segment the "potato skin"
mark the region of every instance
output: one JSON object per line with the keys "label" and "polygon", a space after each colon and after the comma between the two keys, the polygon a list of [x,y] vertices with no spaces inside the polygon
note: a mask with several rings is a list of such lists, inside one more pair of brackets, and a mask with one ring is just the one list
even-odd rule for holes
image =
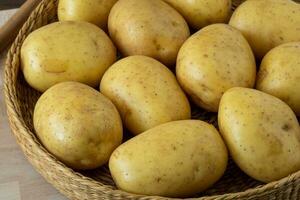
{"label": "potato skin", "polygon": [[294,111],[296,115],[300,116],[300,42],[294,42],[281,45],[273,49],[266,55],[262,61],[258,75],[257,84],[257,89],[270,94],[279,98],[287,103]]}
{"label": "potato skin", "polygon": [[177,54],[179,49],[183,43],[190,35],[189,28],[183,17],[174,9],[166,3],[161,0],[119,0],[112,9],[110,14],[108,24],[109,32],[112,39],[124,56],[137,55],[143,55],[155,58],[169,67],[172,67],[175,63]]}
{"label": "potato skin", "polygon": [[236,9],[231,18],[229,24],[234,27],[241,31],[247,39],[255,54],[260,60],[268,51],[277,46],[284,43],[298,41],[300,40],[300,5],[292,0],[247,0],[241,5]]}
{"label": "potato skin", "polygon": [[155,127],[143,133],[124,143],[115,150],[112,155],[109,162],[109,167],[113,178],[117,186],[124,191],[140,194],[149,195],[155,195],[171,197],[186,197],[194,195],[206,189],[214,184],[223,174],[226,168],[228,159],[226,147],[217,130],[211,125],[205,122],[198,120],[184,120],[171,122]]}
{"label": "potato skin", "polygon": [[263,182],[271,182],[283,178],[300,169],[300,131],[299,124],[295,115],[288,105],[279,99],[275,97],[257,90],[244,88],[232,88],[225,93],[221,100],[218,119],[220,131],[234,160],[243,171],[253,178]]}
{"label": "potato skin", "polygon": [[74,82],[63,82],[52,87],[43,94],[38,101],[35,107],[33,121],[37,136],[47,149],[60,160],[69,166],[75,169],[94,169],[106,163],[109,159],[111,153],[122,141],[122,124],[121,119],[117,110],[110,100],[94,89],[80,83]]}
{"label": "potato skin", "polygon": [[176,73],[179,82],[187,94],[191,96],[192,100],[199,106],[209,111],[217,112],[221,97],[226,90],[236,86],[249,87],[254,87],[256,74],[256,65],[254,56],[249,45],[246,40],[239,31],[225,24],[213,24],[202,29],[189,38],[180,49],[177,60]]}
{"label": "potato skin", "polygon": [[208,25],[215,23],[224,23],[228,22],[229,19],[231,14],[231,0],[194,0],[190,1],[182,0],[163,0],[166,2],[176,9],[179,13],[181,13],[186,20],[192,28],[198,30]]}
{"label": "potato skin", "polygon": [[116,0],[59,0],[58,9],[58,17],[60,21],[84,21],[92,23],[98,26],[104,30],[108,29],[107,28],[107,25],[109,13],[114,4],[118,1]]}
{"label": "potato skin", "polygon": [[35,89],[43,92],[57,83],[68,81],[75,81],[84,83],[93,87],[97,87],[99,84],[102,76],[108,67],[116,61],[116,50],[113,44],[107,35],[101,29],[94,25],[86,22],[57,22],[45,26],[31,33],[25,40],[21,49],[21,61],[22,68],[26,81]]}
{"label": "potato skin", "polygon": [[136,135],[160,124],[171,121],[191,118],[190,105],[184,93],[177,82],[175,77],[169,69],[159,62],[152,58],[144,56],[130,56],[115,63],[104,75],[100,85],[100,91],[105,95],[110,98],[117,107],[122,117],[124,125],[134,134]]}

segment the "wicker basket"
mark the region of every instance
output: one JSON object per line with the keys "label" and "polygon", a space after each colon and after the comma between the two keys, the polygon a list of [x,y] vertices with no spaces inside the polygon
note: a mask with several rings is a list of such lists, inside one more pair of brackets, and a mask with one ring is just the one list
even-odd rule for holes
{"label": "wicker basket", "polygon": [[[124,199],[155,200],[165,200],[169,198],[136,195],[117,190],[112,180],[107,166],[94,170],[86,172],[77,172],[67,167],[50,154],[40,143],[36,137],[34,132],[32,120],[32,114],[34,106],[40,94],[29,86],[24,80],[22,73],[19,73],[20,61],[20,48],[23,41],[30,32],[57,19],[56,14],[58,0],[43,0],[31,15],[23,27],[8,53],[5,71],[5,95],[9,120],[13,132],[26,157],[48,182],[52,184],[62,193],[71,199],[83,200],[84,199],[92,200],[99,199],[114,199],[119,200]],[[226,172],[222,179],[211,189],[194,197],[200,200],[221,199],[300,199],[300,172],[295,173],[283,179],[265,185],[252,179],[239,170],[234,163],[230,161]],[[203,119],[212,123],[216,122],[216,117],[195,108],[193,110],[193,117]],[[242,0],[235,0],[234,7],[239,4]]]}

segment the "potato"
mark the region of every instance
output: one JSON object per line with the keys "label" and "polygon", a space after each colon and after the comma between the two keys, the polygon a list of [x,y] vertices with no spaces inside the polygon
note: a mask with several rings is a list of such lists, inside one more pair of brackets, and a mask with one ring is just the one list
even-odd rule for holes
{"label": "potato", "polygon": [[113,44],[107,35],[100,28],[86,22],[57,22],[45,26],[31,33],[25,40],[21,49],[21,56],[22,68],[26,81],[34,88],[42,92],[46,90],[57,83],[67,81],[76,81],[84,83],[94,87],[98,86],[102,76],[108,67],[116,61],[116,50]]}
{"label": "potato", "polygon": [[177,54],[179,49],[183,43],[190,35],[189,28],[183,17],[174,9],[166,3],[161,0],[119,0],[112,9],[109,17],[108,26],[110,35],[112,39],[124,56],[137,55],[143,55],[155,58],[171,68],[175,63]]}
{"label": "potato", "polygon": [[296,117],[292,110],[281,100],[268,94],[253,89],[241,88],[232,88],[225,93],[221,100],[218,119],[219,128],[230,152],[232,157],[239,167],[247,174],[253,178],[263,182],[269,182],[281,179],[296,171],[300,170],[300,128]]}
{"label": "potato", "polygon": [[206,27],[196,33],[187,40],[182,47],[179,52],[177,61],[176,72],[178,80],[182,87],[197,105],[209,111],[216,112],[218,111],[219,101],[224,92],[228,89],[236,86],[249,87],[253,87],[255,83],[256,70],[256,66],[254,57],[250,47],[246,40],[239,31],[225,24],[215,24]]}
{"label": "potato", "polygon": [[255,54],[260,60],[268,51],[277,46],[284,43],[296,41],[300,41],[300,4],[296,3],[291,0],[248,0],[239,6],[233,14],[230,20],[230,25],[240,30],[247,39]]}
{"label": "potato", "polygon": [[104,75],[100,85],[100,91],[105,95],[110,98],[117,107],[122,117],[124,124],[132,133],[136,135],[158,125],[166,122],[184,119],[190,119],[191,117],[190,105],[184,93],[178,84],[175,77],[169,69],[159,62],[149,57],[143,56],[130,56],[119,61],[112,66]]}
{"label": "potato", "polygon": [[181,13],[184,17],[191,27],[197,30],[206,26],[210,24],[217,23],[223,23],[228,22],[231,12],[231,0],[194,0],[190,1],[182,0],[163,0],[168,3]]}
{"label": "potato", "polygon": [[35,107],[33,121],[37,136],[47,149],[60,160],[69,166],[75,169],[91,169],[99,167],[107,162],[112,152],[122,141],[122,124],[119,113],[111,101],[97,91],[83,84],[75,82],[63,82],[52,87],[43,94],[38,101]]}
{"label": "potato", "polygon": [[109,13],[114,4],[118,1],[116,0],[59,0],[58,9],[58,17],[60,21],[84,21],[92,23],[96,25],[105,30],[107,29],[107,24]]}
{"label": "potato", "polygon": [[205,122],[198,120],[184,120],[180,121],[170,122],[151,129],[137,136],[118,147],[111,156],[109,162],[109,168],[113,178],[118,188],[128,192],[147,195],[156,195],[170,197],[187,197],[198,193],[213,185],[223,174],[226,168],[227,162],[227,150],[217,130],[211,125]]}
{"label": "potato", "polygon": [[294,111],[296,115],[300,116],[300,56],[300,42],[293,42],[291,43],[283,44],[271,50],[264,58],[261,64],[260,69],[258,75],[257,85],[257,89],[263,91],[279,98],[287,103]]}

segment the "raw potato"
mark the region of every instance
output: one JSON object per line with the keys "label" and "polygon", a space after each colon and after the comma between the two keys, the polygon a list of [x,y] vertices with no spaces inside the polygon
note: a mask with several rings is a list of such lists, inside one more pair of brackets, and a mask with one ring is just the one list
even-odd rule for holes
{"label": "raw potato", "polygon": [[107,35],[101,29],[96,26],[86,22],[56,22],[38,29],[29,35],[25,40],[21,49],[21,53],[22,69],[26,80],[32,87],[42,92],[46,90],[57,83],[67,81],[75,81],[87,84],[93,87],[97,87],[99,84],[102,76],[108,67],[116,61],[116,50],[113,44]]}
{"label": "raw potato", "polygon": [[191,114],[189,102],[177,82],[175,77],[169,69],[159,62],[149,57],[143,56],[132,56],[123,59],[114,64],[105,74],[101,82],[100,91],[105,95],[110,98],[117,107],[122,117],[124,125],[134,134],[136,135],[160,124],[171,121],[191,118]]}
{"label": "raw potato", "polygon": [[225,91],[235,86],[248,87],[253,87],[255,83],[256,71],[256,65],[254,56],[249,45],[246,40],[239,31],[225,24],[215,24],[206,27],[196,33],[186,41],[180,50],[178,55],[176,71],[177,77],[179,82],[183,88],[191,97],[194,102],[199,106],[209,111],[216,112],[218,111],[219,103],[221,97]]}
{"label": "raw potato", "polygon": [[108,161],[111,154],[114,149],[122,143],[122,123],[119,114],[117,110],[110,100],[97,91],[83,84],[75,82],[63,82],[52,87],[43,94],[38,101],[35,107],[34,114],[34,125],[37,135],[46,148],[60,160],[69,166],[75,169],[94,169],[104,164]]}
{"label": "raw potato", "polygon": [[181,121],[170,122],[151,129],[137,136],[118,147],[113,153],[109,161],[109,167],[113,178],[117,186],[124,191],[146,195],[156,195],[170,197],[188,197],[196,194],[212,186],[223,174],[226,168],[228,159],[227,150],[217,130],[211,125],[205,122],[198,120],[185,120]]}
{"label": "raw potato", "polygon": [[231,12],[231,0],[194,0],[190,1],[184,0],[163,0],[168,3],[181,13],[191,27],[197,30],[211,24],[216,23],[225,23],[229,20]]}
{"label": "raw potato", "polygon": [[300,42],[294,42],[281,45],[271,50],[264,58],[261,64],[260,69],[258,75],[257,85],[257,89],[263,91],[279,98],[287,103],[294,111],[296,115],[300,116]]}
{"label": "raw potato", "polygon": [[258,58],[262,58],[268,51],[277,46],[284,43],[296,41],[300,41],[300,4],[295,2],[291,0],[247,0],[235,10],[230,20],[230,25],[238,29],[242,32],[249,42],[255,54]]}
{"label": "raw potato", "polygon": [[226,92],[223,96],[221,100],[218,119],[219,128],[230,152],[234,160],[243,171],[253,178],[263,182],[269,182],[281,179],[296,171],[300,170],[300,128],[296,117],[292,110],[282,101],[275,97],[257,90],[244,88],[233,88]]}
{"label": "raw potato", "polygon": [[143,55],[155,58],[171,68],[175,63],[177,54],[179,49],[183,43],[190,35],[189,28],[183,17],[174,9],[166,3],[161,0],[119,0],[112,9],[109,18],[108,26],[110,35],[115,44],[116,44],[124,56],[135,55]]}
{"label": "raw potato", "polygon": [[116,0],[59,0],[58,9],[58,17],[60,21],[86,21],[94,24],[105,30],[107,29],[107,24],[109,13],[114,4],[118,1]]}

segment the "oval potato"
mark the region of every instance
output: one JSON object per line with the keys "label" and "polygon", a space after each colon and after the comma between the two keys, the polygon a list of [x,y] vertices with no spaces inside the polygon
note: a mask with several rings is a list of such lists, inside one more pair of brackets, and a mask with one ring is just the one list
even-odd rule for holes
{"label": "oval potato", "polygon": [[235,86],[254,87],[256,74],[256,65],[254,56],[249,45],[246,40],[239,31],[225,24],[213,24],[202,29],[189,38],[180,49],[177,60],[176,73],[179,83],[197,105],[209,111],[216,112],[218,111],[219,103],[221,97],[226,90]]}
{"label": "oval potato", "polygon": [[231,18],[229,24],[234,27],[241,31],[246,38],[250,44],[256,56],[261,59],[268,51],[277,46],[284,43],[296,41],[300,41],[300,4],[295,2],[291,0],[247,0],[241,5],[236,9]]}
{"label": "oval potato", "polygon": [[60,21],[84,21],[92,23],[98,26],[104,30],[108,29],[107,28],[108,17],[111,9],[113,6],[117,1],[118,0],[59,0],[58,9],[58,17]]}
{"label": "oval potato", "polygon": [[108,26],[110,35],[115,44],[124,56],[139,55],[143,55],[155,58],[171,68],[175,63],[177,54],[179,49],[183,43],[190,35],[189,28],[183,17],[174,9],[166,3],[161,0],[119,0],[112,9],[109,18]]}
{"label": "oval potato", "polygon": [[48,150],[60,160],[69,166],[75,169],[94,169],[106,163],[109,159],[111,153],[122,141],[122,123],[119,114],[117,110],[110,100],[94,89],[80,83],[74,82],[65,82],[56,85],[47,90],[39,99],[35,107],[33,121],[37,136]]}
{"label": "oval potato", "polygon": [[275,97],[257,90],[245,88],[232,88],[225,93],[221,100],[218,118],[219,128],[230,152],[233,159],[243,171],[254,179],[264,182],[271,182],[285,177],[292,173],[300,170],[300,131],[299,124],[295,115],[288,105],[279,99]]}
{"label": "oval potato", "polygon": [[279,98],[287,103],[294,111],[296,115],[300,116],[300,42],[294,42],[281,45],[273,49],[266,55],[262,61],[258,75],[257,84],[257,89],[263,91]]}
{"label": "oval potato", "polygon": [[186,20],[192,28],[198,30],[208,25],[215,23],[224,23],[228,22],[229,19],[231,14],[231,0],[194,0],[190,1],[184,0],[163,0],[168,3],[181,13]]}
{"label": "oval potato", "polygon": [[175,77],[169,69],[159,62],[149,57],[143,56],[132,56],[123,59],[115,63],[104,75],[100,85],[100,91],[105,95],[110,98],[117,107],[122,117],[124,125],[134,134],[136,135],[160,124],[171,121],[191,118],[190,105],[184,93],[177,82]]}
{"label": "oval potato", "polygon": [[187,197],[198,193],[213,185],[223,174],[226,168],[228,159],[226,147],[217,130],[211,125],[205,122],[198,120],[185,120],[181,121],[170,122],[151,129],[143,133],[124,143],[115,150],[112,155],[109,162],[109,167],[113,178],[116,184],[119,188],[128,192],[147,195],[155,195],[171,197]]}
{"label": "oval potato", "polygon": [[107,35],[101,29],[96,26],[86,22],[57,22],[45,26],[31,33],[25,40],[21,49],[21,65],[26,81],[34,88],[42,92],[46,90],[57,83],[67,81],[75,81],[84,83],[93,87],[98,86],[102,76],[108,67],[116,61],[116,50],[113,44]]}

